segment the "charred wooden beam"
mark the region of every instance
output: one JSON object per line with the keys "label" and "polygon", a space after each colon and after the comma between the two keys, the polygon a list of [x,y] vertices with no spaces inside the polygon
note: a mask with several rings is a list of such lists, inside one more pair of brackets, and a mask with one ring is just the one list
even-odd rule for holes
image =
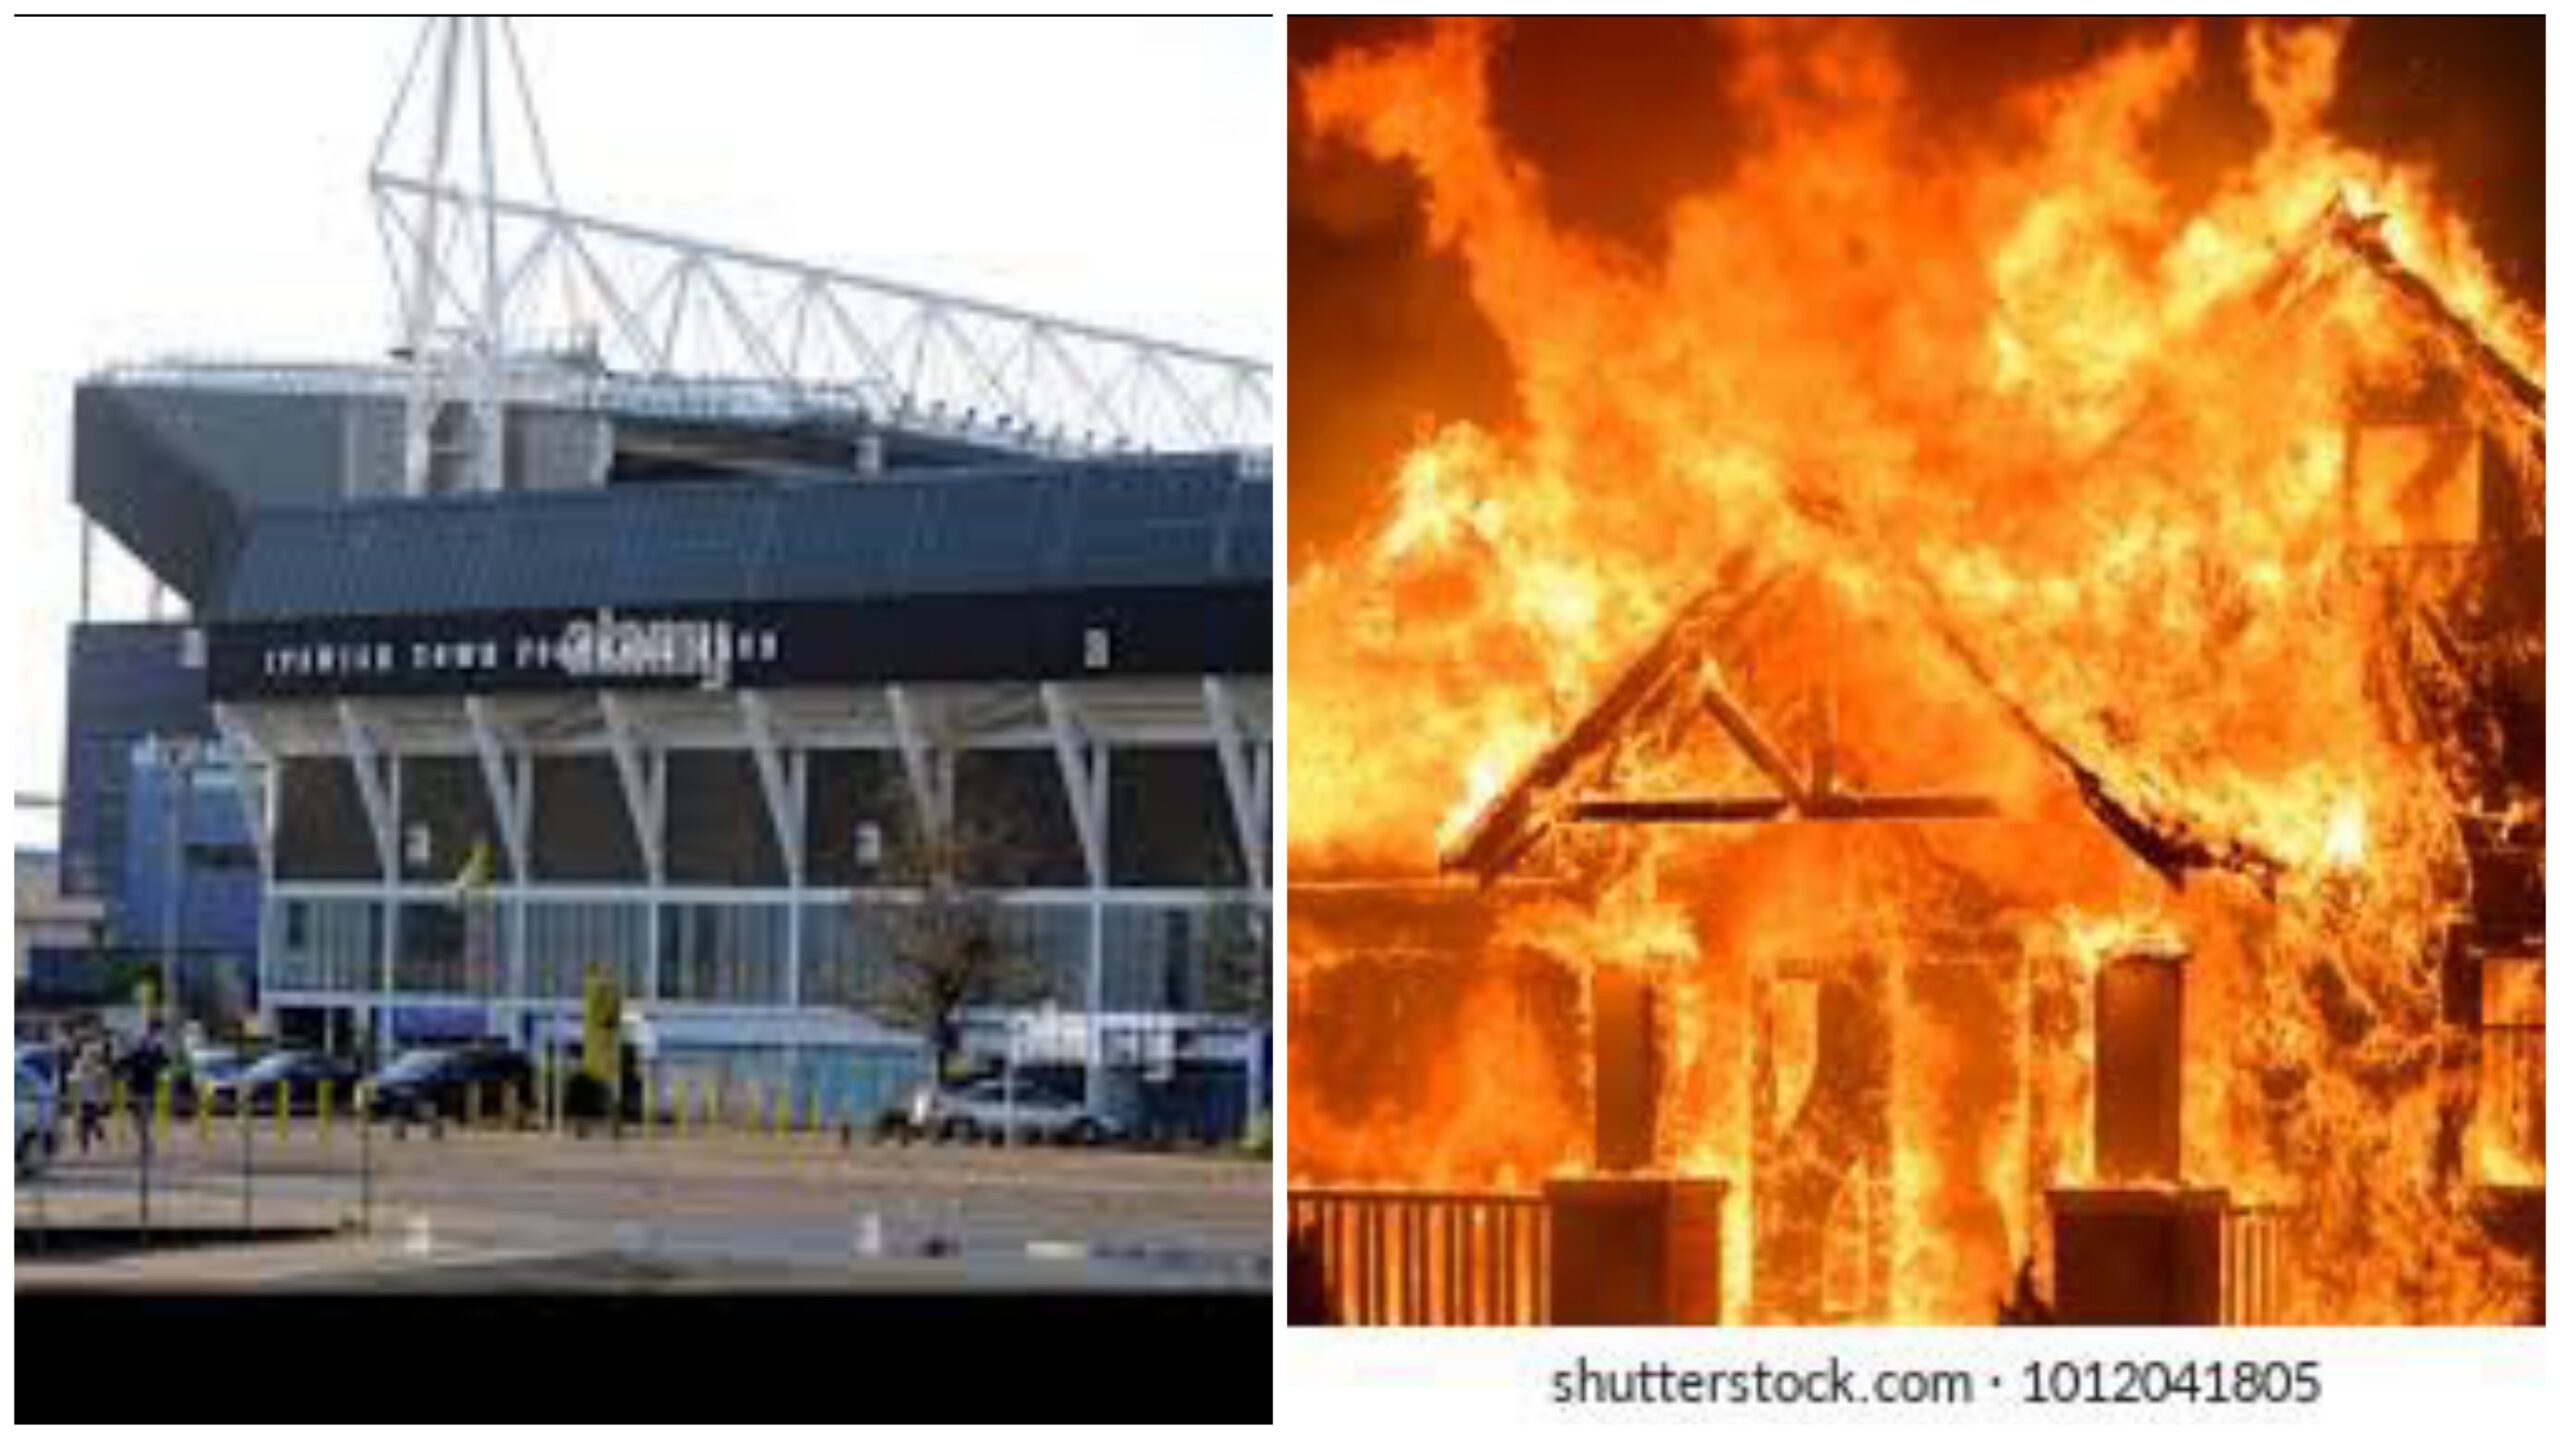
{"label": "charred wooden beam", "polygon": [[2332,206],[2330,233],[2347,251],[2361,260],[2375,277],[2411,302],[2448,343],[2486,377],[2501,400],[2526,416],[2539,432],[2544,390],[2495,349],[2424,279],[2407,268],[2380,232],[2382,215],[2356,216],[2341,203]]}
{"label": "charred wooden beam", "polygon": [[1745,823],[1773,821],[1787,814],[1792,806],[1782,797],[1729,798],[1690,796],[1686,797],[1587,797],[1574,802],[1568,813],[1576,823],[1672,824],[1695,823]]}
{"label": "charred wooden beam", "polygon": [[1836,794],[1812,796],[1802,808],[1804,819],[1839,821],[1951,820],[1993,818],[2000,812],[1991,797],[1966,793]]}
{"label": "charred wooden beam", "polygon": [[1704,708],[1750,760],[1781,792],[1789,802],[1802,805],[1808,792],[1786,759],[1727,690],[1711,661],[1702,663],[1697,676],[1697,694]]}
{"label": "charred wooden beam", "polygon": [[1443,869],[1471,871],[1488,884],[1518,863],[1535,845],[1557,813],[1556,801],[1577,774],[1586,774],[1605,765],[1625,738],[1666,706],[1686,697],[1686,687],[1677,684],[1702,657],[1708,635],[1734,625],[1776,589],[1787,573],[1756,577],[1737,568],[1696,593],[1559,740],[1540,753],[1442,856]]}
{"label": "charred wooden beam", "polygon": [[1990,797],[1967,794],[1837,794],[1808,796],[1799,804],[1780,797],[1651,796],[1586,796],[1574,802],[1567,813],[1575,823],[1663,824],[1759,823],[1784,819],[1825,822],[1960,820],[1993,818],[2000,812]]}
{"label": "charred wooden beam", "polygon": [[2221,869],[2249,880],[2270,896],[2287,868],[2276,857],[2236,837],[2208,837],[2176,817],[2152,816],[2118,794],[2101,774],[2043,726],[1996,678],[1986,661],[1946,619],[1946,611],[1924,579],[1922,589],[1930,598],[1929,622],[1942,643],[2025,738],[2052,759],[2072,781],[2089,813],[2173,887],[2182,888],[2187,873],[2199,869]]}

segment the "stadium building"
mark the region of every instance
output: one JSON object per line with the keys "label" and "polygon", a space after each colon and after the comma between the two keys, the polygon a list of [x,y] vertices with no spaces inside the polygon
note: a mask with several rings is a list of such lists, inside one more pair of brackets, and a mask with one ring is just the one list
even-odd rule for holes
{"label": "stadium building", "polygon": [[[662,1069],[789,1080],[802,1105],[859,1116],[921,1073],[924,1047],[893,1007],[902,908],[922,904],[920,856],[991,897],[1024,981],[965,1014],[963,1049],[1077,1074],[1091,1099],[1134,1125],[1231,1132],[1263,1094],[1270,840],[1272,572],[1267,373],[1258,363],[686,240],[490,192],[439,132],[429,173],[373,175],[405,307],[401,348],[385,366],[166,363],[101,372],[77,391],[74,494],[82,513],[188,604],[181,663],[196,679],[256,855],[256,1013],[278,1035],[371,1050],[482,1036],[533,1048],[575,1031],[590,970],[617,977],[631,1031]],[[506,37],[483,21],[431,22],[420,47],[460,93]],[[575,283],[585,324],[544,348],[538,305]],[[76,692],[71,754],[86,754]]]}

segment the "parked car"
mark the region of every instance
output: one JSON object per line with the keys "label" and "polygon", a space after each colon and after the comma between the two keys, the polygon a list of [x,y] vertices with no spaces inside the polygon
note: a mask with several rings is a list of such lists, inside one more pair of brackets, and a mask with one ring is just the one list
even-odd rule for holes
{"label": "parked car", "polygon": [[16,1168],[19,1176],[26,1177],[40,1173],[58,1147],[58,1105],[55,1085],[27,1055],[23,1047],[16,1061],[14,1073],[14,1106],[16,1114]]}
{"label": "parked car", "polygon": [[1121,1127],[1087,1107],[1080,1098],[1039,1082],[994,1076],[946,1086],[921,1086],[911,1095],[904,1120],[908,1133],[933,1139],[1002,1141],[1008,1134],[1023,1143],[1097,1144],[1121,1138]]}
{"label": "parked car", "polygon": [[63,1058],[61,1050],[55,1045],[47,1042],[21,1042],[17,1048],[17,1059],[20,1064],[30,1067],[58,1093],[62,1080]]}
{"label": "parked car", "polygon": [[498,1112],[504,1092],[513,1091],[519,1106],[530,1109],[533,1099],[533,1069],[522,1054],[494,1047],[416,1049],[401,1054],[372,1078],[371,1113],[377,1118],[425,1121],[465,1116],[469,1107],[468,1093],[477,1086],[484,1115]]}
{"label": "parked car", "polygon": [[182,1052],[182,1060],[172,1079],[172,1103],[176,1114],[192,1114],[202,1094],[207,1095],[217,1113],[228,1109],[231,1103],[229,1091],[252,1062],[252,1058],[230,1047],[200,1047]]}
{"label": "parked car", "polygon": [[361,1067],[349,1058],[308,1051],[284,1051],[268,1055],[208,1091],[218,1109],[235,1107],[245,1099],[254,1113],[271,1113],[280,1089],[291,1113],[316,1113],[321,1085],[331,1087],[333,1108],[350,1108],[355,1085],[362,1077]]}

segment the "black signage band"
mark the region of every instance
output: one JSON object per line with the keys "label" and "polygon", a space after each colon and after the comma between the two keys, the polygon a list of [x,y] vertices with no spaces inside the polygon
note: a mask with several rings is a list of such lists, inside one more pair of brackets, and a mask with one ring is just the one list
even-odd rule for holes
{"label": "black signage band", "polygon": [[473,612],[217,623],[208,627],[208,691],[214,700],[553,692],[604,689],[774,689],[904,682],[1037,680],[1211,674],[1269,674],[1272,648],[1271,592],[1264,586],[1132,588],[1001,595],[910,596],[887,600]]}

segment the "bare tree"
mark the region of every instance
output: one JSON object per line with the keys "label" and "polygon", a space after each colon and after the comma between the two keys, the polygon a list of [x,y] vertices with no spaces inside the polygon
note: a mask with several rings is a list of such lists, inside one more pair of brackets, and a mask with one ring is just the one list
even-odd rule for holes
{"label": "bare tree", "polygon": [[1273,991],[1271,914],[1267,908],[1241,892],[1227,891],[1209,907],[1204,917],[1202,944],[1204,1002],[1209,1011],[1249,1019],[1254,1028],[1247,1065],[1247,1115],[1264,1116],[1271,1109],[1261,1047],[1272,1022]]}
{"label": "bare tree", "polygon": [[891,885],[916,891],[916,899],[882,905],[875,911],[885,931],[887,964],[877,1003],[881,1017],[917,1030],[927,1041],[932,1082],[940,1085],[960,1044],[960,1018],[967,1009],[1024,999],[1036,979],[1020,936],[1007,925],[997,895],[1010,874],[1012,848],[999,836],[982,828],[955,827],[937,836],[909,832],[889,851],[882,874]]}
{"label": "bare tree", "polygon": [[1260,1027],[1270,1025],[1272,1009],[1271,925],[1268,909],[1250,897],[1237,892],[1223,892],[1204,912],[1201,947],[1206,1007],[1210,1012],[1249,1018]]}

